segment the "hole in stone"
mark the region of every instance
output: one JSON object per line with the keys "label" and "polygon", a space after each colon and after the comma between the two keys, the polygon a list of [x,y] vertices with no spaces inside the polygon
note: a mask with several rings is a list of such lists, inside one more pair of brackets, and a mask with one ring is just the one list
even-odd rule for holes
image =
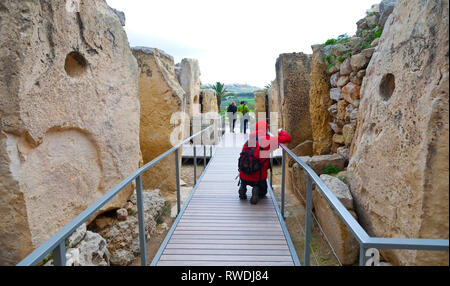
{"label": "hole in stone", "polygon": [[379,88],[380,94],[384,101],[387,101],[392,95],[395,88],[395,78],[393,74],[389,73],[385,75],[384,75],[380,83],[380,87]]}
{"label": "hole in stone", "polygon": [[76,51],[70,53],[66,56],[65,63],[64,67],[67,74],[72,77],[79,77],[84,74],[87,68],[88,64],[86,59],[78,52],[74,52]]}
{"label": "hole in stone", "polygon": [[194,99],[194,103],[197,104],[199,103],[199,99],[197,95],[195,95]]}

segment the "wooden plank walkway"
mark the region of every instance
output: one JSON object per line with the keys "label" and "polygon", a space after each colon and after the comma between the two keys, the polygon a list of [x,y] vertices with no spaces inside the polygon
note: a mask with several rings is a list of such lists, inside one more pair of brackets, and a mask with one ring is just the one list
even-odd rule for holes
{"label": "wooden plank walkway", "polygon": [[[240,200],[237,191],[237,162],[241,147],[245,139],[244,135],[226,133],[221,143],[216,149],[210,162],[172,228],[154,259],[151,265],[166,266],[193,266],[210,265],[221,266],[225,265],[236,266],[289,266],[298,265],[298,260],[283,221],[272,198],[273,194],[270,190],[266,198],[260,200],[257,205],[250,204],[251,186],[247,190],[248,200]],[[229,143],[233,136],[239,137],[237,144],[226,147]]]}
{"label": "wooden plank walkway", "polygon": [[[182,148],[182,158],[185,159],[193,159],[194,157],[194,153],[193,149],[194,149],[193,145],[189,144],[185,144]],[[204,148],[201,146],[196,146],[196,156],[198,160],[202,160],[204,156]],[[211,153],[215,154],[214,153],[217,147],[213,145],[212,146],[212,151],[209,145],[206,148],[206,152],[205,156],[208,160],[211,156]]]}

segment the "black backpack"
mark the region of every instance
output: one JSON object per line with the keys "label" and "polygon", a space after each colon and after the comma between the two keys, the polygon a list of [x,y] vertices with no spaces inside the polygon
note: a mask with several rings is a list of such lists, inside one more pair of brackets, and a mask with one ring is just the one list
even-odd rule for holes
{"label": "black backpack", "polygon": [[[262,168],[265,162],[266,161],[262,162],[257,158],[256,158],[255,154],[258,149],[261,149],[258,141],[258,137],[255,137],[256,142],[254,142],[253,139],[249,139],[244,145],[243,151],[240,154],[239,160],[238,163],[238,170],[246,174],[250,175],[258,171],[260,171],[260,177],[262,172]],[[253,141],[253,148],[249,146],[249,141]],[[269,164],[269,168],[271,169],[271,167]]]}

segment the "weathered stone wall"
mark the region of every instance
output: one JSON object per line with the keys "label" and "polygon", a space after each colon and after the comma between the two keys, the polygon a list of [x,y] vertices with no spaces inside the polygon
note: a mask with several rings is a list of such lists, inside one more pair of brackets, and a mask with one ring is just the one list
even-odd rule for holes
{"label": "weathered stone wall", "polygon": [[190,59],[184,58],[177,66],[176,72],[177,78],[181,86],[186,94],[186,113],[191,117],[196,115],[200,113],[200,91],[201,87],[200,76],[201,75],[198,60],[194,59]]}
{"label": "weathered stone wall", "polygon": [[191,118],[201,113],[200,96],[201,83],[200,80],[200,69],[199,65],[198,60],[194,59],[187,59],[185,58],[179,63],[175,65],[175,71],[178,81],[186,94],[186,102],[184,118],[185,122],[184,139],[192,135],[193,135],[193,124]]}
{"label": "weathered stone wall", "polygon": [[[154,48],[139,47],[135,47],[132,51],[138,62],[139,70],[139,88],[141,108],[140,129],[140,135],[141,151],[144,164],[149,162],[169,149],[173,147],[170,138],[173,131],[179,126],[178,122],[171,122],[171,117],[178,112],[184,112],[185,93],[183,89],[179,84],[175,75],[173,58],[162,51]],[[143,175],[143,186],[147,189],[159,188],[163,193],[176,191],[175,169],[174,156],[169,156],[155,165]]]}
{"label": "weathered stone wall", "polygon": [[[326,166],[332,166],[344,171],[350,158],[348,170],[334,175],[350,185],[355,204],[356,217],[372,236],[387,237],[448,238],[448,25],[448,1],[400,1],[394,10],[397,0],[384,0],[367,11],[367,16],[357,23],[357,34],[351,37],[343,36],[321,45],[313,46],[313,57],[310,84],[310,110],[314,157],[303,157],[321,175]],[[383,258],[396,265],[448,265],[448,252],[405,251],[382,251]],[[342,229],[328,226],[337,226],[336,221],[330,224],[327,204],[322,202],[314,205],[317,217],[322,216],[323,226],[331,242],[341,248],[338,244],[344,242]],[[306,178],[299,165],[288,163],[287,188],[291,185],[296,193],[304,198]],[[289,79],[280,67],[280,59],[277,63],[277,76],[284,120],[290,120],[284,84]],[[288,147],[300,153],[306,152],[308,141],[298,143],[299,139]],[[300,108],[294,106],[292,112],[302,113]],[[351,262],[356,254],[352,246],[351,257]],[[286,129],[290,123],[286,121],[283,125]]]}
{"label": "weathered stone wall", "polygon": [[[353,145],[349,168],[351,187],[362,224],[371,235],[383,237],[449,238],[449,117],[449,60],[448,56],[449,46],[449,1],[438,1],[400,0],[388,21],[376,51],[368,67],[361,91],[358,125]],[[382,251],[383,256],[397,264],[410,265],[448,265],[449,261],[448,252]]]}
{"label": "weathered stone wall", "polygon": [[339,43],[333,46],[325,46],[324,49],[328,51],[327,56],[332,59],[336,57],[341,58],[342,64],[337,60],[332,60],[332,67],[327,70],[330,75],[330,81],[331,87],[329,93],[329,97],[332,102],[328,109],[331,120],[329,123],[332,131],[332,146],[331,150],[334,154],[340,148],[348,149],[352,143],[356,124],[360,99],[360,88],[366,72],[366,68],[371,58],[377,44],[378,40],[373,41],[369,48],[363,49],[362,48],[367,40],[357,36],[347,39],[346,43]]}
{"label": "weathered stone wall", "polygon": [[201,102],[201,112],[204,113],[212,112],[214,113],[218,113],[218,109],[216,93],[213,89],[202,89],[200,94]]}
{"label": "weathered stone wall", "polygon": [[[358,261],[359,248],[359,244],[354,236],[342,220],[331,207],[327,201],[321,194],[316,185],[313,194],[313,202],[315,213],[323,231],[327,237],[342,265],[352,265]],[[320,178],[339,200],[349,212],[357,221],[358,217],[354,211],[354,202],[348,186],[338,178],[327,175],[321,175]]]}
{"label": "weathered stone wall", "polygon": [[324,62],[323,58],[325,55],[322,45],[312,46],[313,50],[310,84],[310,89],[309,93],[310,97],[310,111],[313,142],[313,155],[319,155],[328,154],[331,152],[332,140],[332,134],[330,126],[331,118],[328,109],[332,104],[329,94],[330,87],[329,86],[329,78],[326,72],[327,68],[326,64]]}
{"label": "weathered stone wall", "polygon": [[[344,35],[320,45],[312,46],[317,54],[317,70],[313,70],[311,84],[311,111],[315,149],[315,154],[338,153],[348,155],[354,137],[360,100],[360,89],[368,65],[378,43],[385,19],[391,12],[396,0],[383,0],[380,4],[374,5],[367,12],[367,16],[357,22],[357,34],[351,37]],[[329,81],[329,98],[324,97],[327,87],[324,81]],[[329,115],[323,111],[327,106]],[[329,146],[331,134],[331,151]],[[328,129],[324,124],[329,124]]]}
{"label": "weathered stone wall", "polygon": [[253,92],[254,94],[254,108],[255,118],[259,119],[264,120],[269,116],[266,112],[266,104],[267,90],[263,89],[265,90],[257,90]]}
{"label": "weathered stone wall", "polygon": [[[279,89],[279,96],[281,100],[281,106],[282,128],[288,132],[291,136],[291,142],[287,144],[288,147],[295,150],[295,154],[299,156],[308,156],[312,155],[312,137],[311,120],[309,106],[309,84],[311,68],[311,55],[307,55],[302,53],[291,53],[289,54],[281,54],[276,62],[276,79]],[[292,166],[294,162],[290,157],[288,157],[285,171],[287,175],[286,180],[286,187],[291,190],[293,189],[292,170]]]}
{"label": "weathered stone wall", "polygon": [[[82,1],[78,10],[67,9],[63,2],[54,0],[24,1],[4,0],[0,5],[0,135],[0,265],[7,265],[16,263],[57,231],[121,180],[137,169],[139,160],[139,103],[136,60],[131,53],[126,36],[118,17],[104,1]],[[131,185],[101,210],[121,207],[131,195]]]}
{"label": "weathered stone wall", "polygon": [[[281,108],[280,110],[281,104],[280,105],[281,100],[279,94],[279,88],[278,84],[276,80],[272,80],[271,86],[268,91],[268,98],[269,106],[270,118],[271,127],[270,125],[270,130],[273,134],[277,134],[277,130],[282,127],[282,123]],[[275,126],[276,123],[279,126]]]}
{"label": "weathered stone wall", "polygon": [[293,53],[289,54],[281,54],[277,60],[276,67],[277,80],[280,92],[283,128],[291,135],[292,139],[288,146],[292,148],[305,141],[312,139],[311,120],[309,109],[309,82],[311,67],[311,55],[307,55],[302,53]]}

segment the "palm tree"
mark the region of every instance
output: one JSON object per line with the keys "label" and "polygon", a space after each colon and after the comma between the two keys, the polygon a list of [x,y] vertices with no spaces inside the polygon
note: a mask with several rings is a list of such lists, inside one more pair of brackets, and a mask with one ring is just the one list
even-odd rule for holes
{"label": "palm tree", "polygon": [[220,107],[222,99],[228,91],[227,90],[225,87],[225,84],[218,82],[216,82],[216,84],[210,87],[216,91],[217,101],[219,111],[220,113]]}

